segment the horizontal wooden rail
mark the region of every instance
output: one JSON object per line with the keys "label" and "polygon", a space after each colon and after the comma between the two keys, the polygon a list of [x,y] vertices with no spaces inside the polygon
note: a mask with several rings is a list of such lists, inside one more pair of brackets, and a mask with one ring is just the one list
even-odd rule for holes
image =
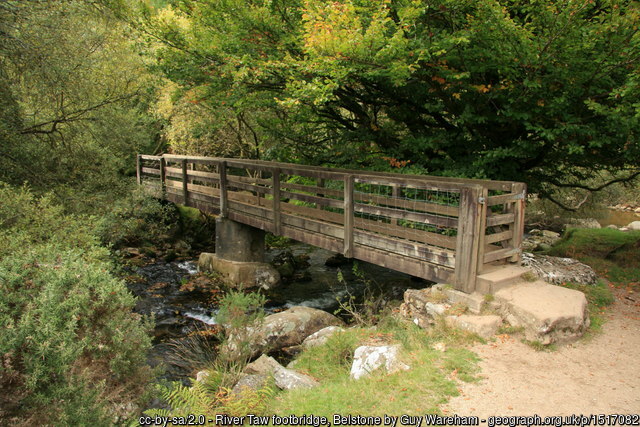
{"label": "horizontal wooden rail", "polygon": [[254,160],[165,155],[161,156],[138,155],[136,165],[138,183],[154,189],[173,202],[181,203],[271,232],[433,281],[446,281],[466,292],[474,291],[476,276],[490,263],[519,260],[526,189],[522,183],[423,176],[349,170]]}

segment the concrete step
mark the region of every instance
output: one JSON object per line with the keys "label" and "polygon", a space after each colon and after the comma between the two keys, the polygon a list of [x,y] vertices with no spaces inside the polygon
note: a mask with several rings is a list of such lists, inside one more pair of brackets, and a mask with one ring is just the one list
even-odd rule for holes
{"label": "concrete step", "polygon": [[499,290],[523,281],[521,274],[532,271],[528,268],[514,265],[500,265],[498,266],[491,266],[483,273],[477,276],[476,287],[476,292],[484,294],[488,293],[493,294]]}

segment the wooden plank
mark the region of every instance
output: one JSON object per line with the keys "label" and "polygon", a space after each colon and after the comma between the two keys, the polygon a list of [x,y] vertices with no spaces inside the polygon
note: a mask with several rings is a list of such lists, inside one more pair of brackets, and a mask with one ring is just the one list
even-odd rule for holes
{"label": "wooden plank", "polygon": [[[231,199],[228,201],[229,205],[229,211],[233,210],[234,211],[247,214],[258,217],[266,221],[273,223],[274,221],[274,215],[272,210],[270,209],[249,204],[235,200]],[[270,231],[276,228],[270,227]]]}
{"label": "wooden plank", "polygon": [[478,252],[479,239],[477,237],[480,233],[480,219],[479,198],[481,194],[482,187],[476,186],[467,189],[463,189],[461,193],[460,204],[459,224],[457,238],[455,274],[456,279],[454,284],[457,289],[471,294],[475,289],[475,282],[477,274]]}
{"label": "wooden plank", "polygon": [[227,218],[228,214],[228,206],[227,179],[227,165],[225,161],[218,162],[218,167],[220,190],[220,209],[222,218]]}
{"label": "wooden plank", "polygon": [[485,187],[481,187],[480,193],[478,201],[479,217],[478,219],[479,223],[477,230],[476,238],[478,242],[476,269],[476,276],[482,273],[484,266],[483,258],[485,250],[486,229],[486,225],[488,206],[486,202],[488,197],[488,189]]}
{"label": "wooden plank", "polygon": [[442,217],[422,212],[414,212],[371,205],[355,204],[355,210],[356,212],[388,217],[408,220],[420,223],[449,228],[456,228],[458,225],[458,218]]}
{"label": "wooden plank", "polygon": [[276,235],[281,235],[282,231],[281,210],[281,198],[280,175],[280,168],[275,168],[272,174],[272,180],[273,200],[272,205],[274,226],[274,230]]}
{"label": "wooden plank", "polygon": [[375,185],[390,186],[396,184],[400,184],[404,187],[409,188],[421,189],[437,191],[442,191],[459,192],[467,186],[445,181],[432,182],[427,179],[406,178],[406,175],[397,174],[397,176],[382,176],[370,174],[370,171],[360,171],[355,182]]}
{"label": "wooden plank", "polygon": [[238,177],[229,175],[227,177],[227,186],[230,188],[239,188],[248,191],[264,194],[272,194],[272,189],[267,187],[260,186],[258,185],[241,182],[235,179]]}
{"label": "wooden plank", "polygon": [[[523,239],[524,231],[526,196],[526,184],[522,183],[514,183],[512,187],[512,192],[522,195],[513,205],[514,213],[514,221],[512,225],[508,228],[513,231],[512,245],[511,246],[516,249],[521,249]],[[510,262],[521,262],[521,250],[511,257]]]}
{"label": "wooden plank", "polygon": [[148,174],[161,176],[161,172],[160,169],[146,167],[142,167],[141,170],[142,172]]}
{"label": "wooden plank", "polygon": [[354,202],[353,198],[354,184],[354,175],[347,175],[344,180],[344,234],[343,243],[344,241],[343,255],[348,258],[353,258],[354,234]]}
{"label": "wooden plank", "polygon": [[136,157],[136,170],[137,184],[140,185],[142,184],[142,160],[141,155],[138,154]]}
{"label": "wooden plank", "polygon": [[[374,203],[385,206],[395,207],[403,209],[409,209],[416,211],[426,212],[455,217],[458,215],[458,207],[454,206],[431,203],[424,201],[390,197],[378,195],[371,195],[357,191],[354,196],[356,202]],[[394,186],[395,191],[398,192],[398,187]]]}
{"label": "wooden plank", "polygon": [[162,159],[162,156],[157,156],[140,154],[139,156],[144,160],[149,160],[158,161]]}
{"label": "wooden plank", "polygon": [[180,162],[182,162],[182,180],[183,196],[185,201],[185,205],[189,204],[188,203],[188,188],[187,167],[187,161],[188,160],[184,159]]}
{"label": "wooden plank", "polygon": [[166,190],[166,166],[165,159],[161,157],[160,162],[160,170],[161,190],[163,194],[164,194]]}
{"label": "wooden plank", "polygon": [[452,283],[455,278],[454,270],[450,268],[433,264],[413,258],[405,257],[394,255],[369,247],[356,245],[354,249],[354,257],[358,259],[408,274],[428,280],[443,283]]}
{"label": "wooden plank", "polygon": [[267,231],[273,232],[273,223],[270,221],[265,221],[264,219],[256,217],[250,215],[246,215],[238,211],[228,210],[228,218],[235,221],[243,223],[262,230]]}
{"label": "wooden plank", "polygon": [[522,198],[522,193],[509,193],[495,196],[491,196],[487,197],[487,206],[493,206],[502,204],[509,203],[516,201]]}
{"label": "wooden plank", "polygon": [[355,243],[371,247],[398,255],[415,258],[424,261],[430,262],[434,264],[446,266],[451,268],[455,267],[455,253],[448,250],[425,245],[392,238],[357,230],[354,234]]}
{"label": "wooden plank", "polygon": [[513,256],[522,252],[519,248],[507,248],[505,249],[501,249],[494,251],[486,253],[484,256],[483,262],[486,264],[495,261]]}
{"label": "wooden plank", "polygon": [[342,240],[332,238],[325,235],[303,231],[297,228],[282,225],[282,235],[293,239],[297,241],[309,244],[315,246],[334,252],[341,252],[343,248],[343,244]]}
{"label": "wooden plank", "polygon": [[506,224],[513,223],[515,218],[514,213],[509,213],[505,214],[492,215],[488,216],[486,222],[486,226],[489,227]]}
{"label": "wooden plank", "polygon": [[282,224],[298,228],[342,240],[344,236],[343,227],[335,224],[331,224],[324,222],[308,218],[303,218],[293,215],[282,213],[281,216],[282,220]]}
{"label": "wooden plank", "polygon": [[342,208],[344,204],[343,201],[304,194],[281,190],[281,196],[287,197],[291,199],[303,201],[311,203],[320,203],[326,206],[338,208]]}
{"label": "wooden plank", "polygon": [[485,243],[487,244],[491,244],[502,241],[506,240],[510,240],[513,236],[513,232],[512,230],[509,230],[498,233],[490,234],[491,235],[486,235],[485,239]]}
{"label": "wooden plank", "polygon": [[343,190],[332,189],[321,187],[299,184],[294,183],[282,182],[281,184],[282,188],[304,191],[313,194],[317,195],[317,197],[324,197],[325,195],[329,195],[339,197],[343,197]]}

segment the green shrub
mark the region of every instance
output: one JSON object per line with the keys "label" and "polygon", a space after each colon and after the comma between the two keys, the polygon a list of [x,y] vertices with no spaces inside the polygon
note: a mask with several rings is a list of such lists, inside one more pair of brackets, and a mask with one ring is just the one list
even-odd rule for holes
{"label": "green shrub", "polygon": [[0,185],[0,278],[0,355],[2,362],[0,373],[0,386],[9,400],[0,417],[1,424],[4,416],[9,423],[37,423],[38,417],[46,413],[48,423],[59,425],[103,425],[111,423],[127,402],[138,402],[151,376],[145,361],[150,342],[144,322],[132,312],[134,299],[122,282],[112,275],[108,251],[98,245],[98,240],[93,233],[93,219],[62,214],[62,209],[52,204],[49,197],[36,199],[26,188],[18,189]]}
{"label": "green shrub", "polygon": [[175,224],[179,223],[178,214],[174,205],[161,203],[160,201],[145,194],[142,189],[135,189],[126,197],[114,202],[113,206],[102,216],[98,222],[96,233],[104,244],[117,248],[127,246],[141,245],[146,242],[158,244],[172,238],[172,234],[176,234]]}

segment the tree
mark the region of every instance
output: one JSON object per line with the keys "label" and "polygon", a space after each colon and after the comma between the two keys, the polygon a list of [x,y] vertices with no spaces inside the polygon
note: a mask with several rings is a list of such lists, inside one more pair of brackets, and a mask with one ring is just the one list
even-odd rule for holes
{"label": "tree", "polygon": [[160,19],[147,9],[140,27],[165,47],[158,50],[159,67],[164,75],[184,88],[198,93],[197,101],[215,110],[222,104],[257,115],[256,122],[267,137],[262,143],[276,156],[290,160],[348,163],[357,158],[363,166],[375,166],[382,156],[408,160],[438,174],[526,181],[532,190],[551,197],[555,187],[584,186],[585,180],[603,171],[614,180],[628,180],[640,174],[639,114],[640,48],[638,1],[531,1],[511,0],[479,2],[469,0],[389,1],[358,0],[333,2],[278,0],[244,2],[231,0],[201,1],[172,1],[175,20]]}
{"label": "tree", "polygon": [[4,41],[0,48],[0,90],[3,106],[0,116],[0,180],[16,184],[27,181],[36,189],[53,191],[68,207],[87,210],[100,197],[116,188],[123,175],[133,171],[134,153],[153,143],[155,120],[147,112],[150,99],[148,90],[152,82],[141,57],[135,53],[125,26],[100,2],[87,2],[75,0],[53,1],[9,1],[0,2],[0,31]]}

